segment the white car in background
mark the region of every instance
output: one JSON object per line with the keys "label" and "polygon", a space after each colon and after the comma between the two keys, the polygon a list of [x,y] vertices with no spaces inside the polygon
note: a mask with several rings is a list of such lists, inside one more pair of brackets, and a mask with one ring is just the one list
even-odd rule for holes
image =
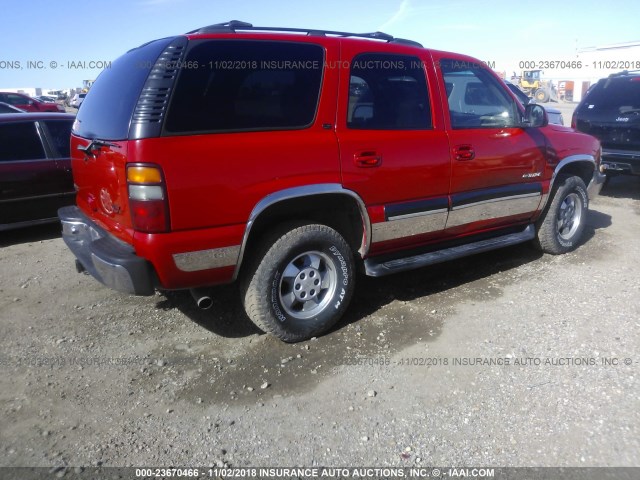
{"label": "white car in background", "polygon": [[79,109],[83,101],[86,96],[86,93],[78,93],[80,94],[75,94],[72,99],[70,104],[71,106]]}
{"label": "white car in background", "polygon": [[55,97],[43,95],[34,97],[36,99],[46,103],[56,103],[57,98]]}

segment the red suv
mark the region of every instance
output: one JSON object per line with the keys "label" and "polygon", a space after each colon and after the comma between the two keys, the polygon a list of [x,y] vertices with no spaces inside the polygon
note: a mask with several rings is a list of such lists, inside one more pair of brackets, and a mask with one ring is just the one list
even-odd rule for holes
{"label": "red suv", "polygon": [[262,329],[286,341],[300,341],[326,331],[342,316],[352,295],[358,270],[372,276],[386,275],[516,243],[534,241],[543,251],[559,255],[578,246],[587,217],[588,189],[595,195],[601,186],[600,145],[595,138],[549,123],[544,109],[537,105],[522,106],[496,75],[476,58],[427,49],[418,44],[381,33],[365,34],[257,27],[235,21],[148,43],[126,53],[101,74],[80,108],[72,133],[73,170],[78,206],[59,210],[65,241],[77,258],[77,265],[106,285],[123,292],[149,296],[157,289],[190,289],[201,307],[211,306],[209,286],[238,280],[247,315]]}
{"label": "red suv", "polygon": [[31,112],[55,112],[64,113],[66,112],[63,106],[57,103],[45,102],[35,99],[23,94],[10,92],[0,92],[0,102],[6,103],[14,106],[24,111]]}

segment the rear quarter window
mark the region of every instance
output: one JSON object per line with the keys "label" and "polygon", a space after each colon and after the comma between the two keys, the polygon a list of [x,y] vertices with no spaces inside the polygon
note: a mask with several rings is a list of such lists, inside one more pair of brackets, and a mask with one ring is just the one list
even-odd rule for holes
{"label": "rear quarter window", "polygon": [[207,132],[259,131],[285,129],[300,129],[310,126],[315,118],[323,72],[324,50],[318,45],[292,42],[203,40],[193,42],[184,61],[170,105],[165,125],[165,135]]}

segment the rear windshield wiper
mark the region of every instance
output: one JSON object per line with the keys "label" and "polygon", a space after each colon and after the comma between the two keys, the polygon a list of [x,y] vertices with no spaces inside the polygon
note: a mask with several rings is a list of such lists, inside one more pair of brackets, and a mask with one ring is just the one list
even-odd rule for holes
{"label": "rear windshield wiper", "polygon": [[81,151],[87,155],[93,155],[94,150],[104,147],[110,147],[121,148],[117,144],[97,139],[93,139],[87,146],[78,145],[77,149]]}

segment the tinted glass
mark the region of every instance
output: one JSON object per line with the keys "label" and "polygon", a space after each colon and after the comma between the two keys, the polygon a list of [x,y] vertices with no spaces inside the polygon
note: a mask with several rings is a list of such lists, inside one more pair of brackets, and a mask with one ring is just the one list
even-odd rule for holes
{"label": "tinted glass", "polygon": [[74,126],[74,133],[85,138],[109,140],[122,140],[128,137],[129,128],[134,108],[151,68],[160,54],[172,39],[164,39],[151,42],[128,52],[111,63],[110,68],[104,69],[95,82],[83,102],[77,116],[77,121]]}
{"label": "tinted glass", "polygon": [[316,111],[322,78],[324,51],[319,45],[282,42],[234,41],[208,40],[195,43],[187,54],[184,64],[186,68],[181,69],[177,86],[172,98],[164,130],[169,133],[287,129],[303,128],[312,124]]}
{"label": "tinted glass", "polygon": [[45,127],[48,131],[49,137],[57,150],[61,158],[70,158],[70,140],[72,121],[56,120],[49,120],[44,122]]}
{"label": "tinted glass", "polygon": [[17,109],[7,104],[3,104],[0,104],[0,113],[17,113],[18,111]]}
{"label": "tinted glass", "polygon": [[6,99],[6,103],[8,103],[12,105],[26,105],[31,100],[27,97],[14,94],[7,94]]}
{"label": "tinted glass", "polygon": [[624,78],[616,78],[600,80],[592,90],[587,95],[581,109],[582,111],[597,110],[603,110],[614,111],[617,113],[631,113],[640,111],[640,77],[628,77]]}
{"label": "tinted glass", "polygon": [[35,123],[31,122],[22,122],[24,123],[6,124],[0,124],[0,154],[0,161],[30,160],[41,159],[46,157]]}
{"label": "tinted glass", "polygon": [[427,85],[423,67],[419,58],[407,56],[376,54],[362,54],[352,60],[351,70],[347,127],[354,129],[377,129],[381,130],[412,129],[426,129],[431,127],[431,115]]}
{"label": "tinted glass", "polygon": [[519,111],[514,101],[506,92],[503,87],[483,65],[453,60],[442,60],[440,64],[448,94],[448,100],[451,123],[454,129],[475,128],[493,128],[519,126]]}
{"label": "tinted glass", "polygon": [[523,105],[528,105],[526,104],[530,103],[530,98],[515,85],[510,83],[506,83],[507,87],[512,91],[517,98]]}

